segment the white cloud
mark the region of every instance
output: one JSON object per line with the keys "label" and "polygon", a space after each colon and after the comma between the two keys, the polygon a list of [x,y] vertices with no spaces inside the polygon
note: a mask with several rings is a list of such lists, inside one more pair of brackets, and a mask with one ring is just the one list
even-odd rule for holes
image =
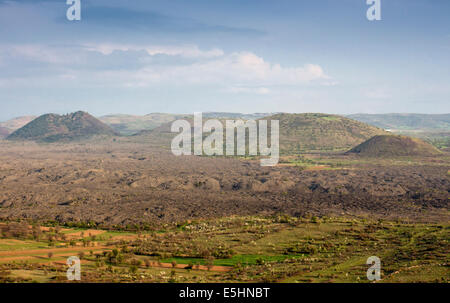
{"label": "white cloud", "polygon": [[148,46],[142,45],[113,44],[106,44],[86,44],[82,46],[87,50],[99,52],[105,55],[109,55],[116,51],[145,51],[148,55],[152,56],[157,55],[180,56],[190,58],[209,58],[218,57],[224,55],[223,50],[215,48],[208,50],[202,50],[198,48],[198,46],[193,45],[171,46],[158,46],[152,45]]}
{"label": "white cloud", "polygon": [[197,62],[187,65],[147,66],[137,71],[122,76],[127,76],[126,86],[144,86],[167,81],[190,84],[215,84],[231,86],[262,86],[285,85],[306,85],[315,82],[322,83],[328,83],[330,78],[319,65],[307,64],[301,67],[283,67],[278,64],[274,64],[267,62],[262,58],[250,52],[237,52],[210,60]]}
{"label": "white cloud", "polygon": [[[30,70],[30,74],[23,77],[23,83],[29,81],[51,85],[57,85],[58,81],[76,80],[78,85],[110,87],[149,87],[157,85],[176,85],[185,86],[196,85],[213,87],[221,91],[235,94],[246,93],[265,95],[277,90],[277,87],[315,85],[333,85],[337,83],[327,75],[321,66],[314,64],[306,64],[302,66],[286,67],[276,63],[272,63],[251,52],[235,52],[227,54],[218,49],[202,50],[196,46],[183,45],[179,46],[147,46],[102,44],[75,46],[73,48],[41,45],[25,44],[27,45],[0,45],[0,55],[5,52],[16,59],[25,58],[35,61],[48,63],[48,70],[42,78],[38,74],[33,75],[34,70]],[[108,56],[116,51],[130,52],[144,49],[148,56],[153,56],[158,54],[168,56],[161,61],[145,60],[141,57],[117,54],[120,61],[120,68],[114,68],[116,57],[103,61],[98,59],[98,55],[91,56],[93,51]],[[17,85],[21,82],[19,76],[15,79],[1,79]],[[181,56],[189,59],[181,62],[174,56]],[[11,61],[12,66],[19,64],[20,61]],[[127,64],[131,59],[134,64]]]}

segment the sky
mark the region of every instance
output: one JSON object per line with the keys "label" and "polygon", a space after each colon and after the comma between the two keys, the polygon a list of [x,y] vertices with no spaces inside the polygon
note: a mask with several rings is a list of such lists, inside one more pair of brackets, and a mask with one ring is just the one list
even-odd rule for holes
{"label": "sky", "polygon": [[381,21],[369,21],[365,15],[369,7],[364,0],[183,0],[81,0],[81,20],[69,21],[65,15],[69,7],[64,0],[0,0],[0,121],[23,115],[38,115],[51,112],[63,114],[83,109],[97,116],[117,113],[142,115],[154,112],[185,113],[217,111],[250,113],[259,112],[318,112],[340,114],[365,113],[450,113],[450,0],[381,0]]}

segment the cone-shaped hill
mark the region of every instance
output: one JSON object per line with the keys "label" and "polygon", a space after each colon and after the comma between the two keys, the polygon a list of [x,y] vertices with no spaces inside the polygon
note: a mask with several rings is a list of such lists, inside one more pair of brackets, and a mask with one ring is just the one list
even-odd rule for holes
{"label": "cone-shaped hill", "polygon": [[371,138],[347,152],[350,154],[357,154],[370,157],[376,157],[415,156],[434,156],[442,153],[432,145],[421,140],[420,139],[396,135],[379,135]]}
{"label": "cone-shaped hill", "polygon": [[21,128],[17,130],[7,137],[8,140],[28,140],[49,142],[68,141],[84,139],[96,136],[112,136],[117,134],[112,128],[85,112],[80,111],[66,115],[46,114],[35,119]]}

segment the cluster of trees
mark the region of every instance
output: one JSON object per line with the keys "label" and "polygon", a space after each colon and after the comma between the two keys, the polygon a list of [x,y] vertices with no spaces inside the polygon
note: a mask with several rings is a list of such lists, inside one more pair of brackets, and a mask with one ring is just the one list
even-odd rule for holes
{"label": "cluster of trees", "polygon": [[7,238],[33,239],[38,240],[43,237],[43,233],[39,225],[34,225],[30,227],[27,222],[12,222],[0,225],[0,237]]}

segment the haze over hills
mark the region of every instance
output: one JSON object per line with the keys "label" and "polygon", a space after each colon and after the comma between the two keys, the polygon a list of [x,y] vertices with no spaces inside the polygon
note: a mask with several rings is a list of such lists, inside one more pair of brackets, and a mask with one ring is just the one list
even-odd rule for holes
{"label": "haze over hills", "polygon": [[[395,132],[399,131],[445,132],[450,131],[450,114],[411,114],[393,113],[391,114],[356,114],[346,115],[345,117],[369,124],[380,128],[387,129]],[[163,124],[192,114],[151,113],[144,115],[114,114],[97,117],[99,120],[110,126],[116,131],[124,135],[130,135],[135,134],[143,130],[151,130]],[[221,112],[207,112],[203,113],[203,118],[234,119],[257,119],[281,113],[257,113],[249,114]],[[0,126],[9,129],[13,131],[22,127],[37,117],[35,116],[22,116],[4,122],[0,122]]]}
{"label": "haze over hills", "polygon": [[144,130],[151,130],[163,124],[177,119],[185,115],[170,114],[162,113],[150,113],[152,114],[142,115],[144,116],[136,115],[116,114],[103,116],[98,118],[99,120],[108,125],[117,132],[123,135],[132,135]]}
{"label": "haze over hills", "polygon": [[439,150],[430,144],[416,138],[396,135],[377,135],[364,142],[350,150],[348,153],[358,154],[363,156],[376,157],[415,156],[433,156],[441,154]]}
{"label": "haze over hills", "polygon": [[[189,116],[188,114],[178,114],[156,113],[151,113],[143,116],[137,115],[116,114],[99,117],[98,119],[111,127],[116,131],[124,135],[131,135],[136,134],[142,131],[146,131],[154,129],[166,123]],[[237,113],[215,112],[207,112],[202,114],[204,118],[216,119],[245,119],[243,120],[252,119],[257,119],[272,115],[271,113],[261,113],[247,114]]]}
{"label": "haze over hills", "polygon": [[35,119],[23,127],[15,131],[6,138],[9,140],[28,140],[49,142],[64,141],[69,141],[88,138],[100,135],[112,136],[117,134],[112,128],[85,112],[80,111],[66,115],[46,114]]}
{"label": "haze over hills", "polygon": [[385,129],[396,130],[437,130],[441,131],[445,130],[450,131],[450,114],[407,114],[394,113],[390,114],[357,114],[347,115],[347,117]]}
{"label": "haze over hills", "polygon": [[450,147],[450,114],[404,114],[394,113],[392,114],[361,114],[349,115],[350,118],[360,121],[386,129],[388,129],[395,134],[404,135],[421,139],[441,149],[444,149]]}
{"label": "haze over hills", "polygon": [[23,116],[14,118],[4,122],[0,122],[0,127],[3,127],[9,129],[10,131],[11,132],[20,128],[24,126],[36,118],[36,116],[32,116],[30,115],[28,116]]}
{"label": "haze over hills", "polygon": [[[377,115],[365,114],[359,114],[343,116],[324,114],[316,114],[256,113],[252,114],[217,112],[202,113],[204,119],[218,119],[223,121],[227,119],[280,119],[280,149],[285,154],[316,150],[335,151],[349,149],[376,135],[387,134],[382,128],[387,129],[397,134],[401,134],[420,138],[440,148],[445,149],[450,145],[450,114],[435,115],[417,114],[381,114]],[[178,119],[186,119],[192,122],[192,115],[159,113],[153,113],[145,115],[129,115],[121,114],[102,116],[98,120],[86,113],[86,123],[82,122],[79,126],[69,126],[54,114],[45,115],[40,117],[53,118],[45,122],[39,120],[18,133],[10,134],[34,118],[34,116],[26,116],[13,119],[0,124],[0,139],[10,135],[9,139],[16,139],[54,141],[65,139],[83,138],[91,134],[109,134],[136,135],[158,143],[158,145],[169,142],[174,135],[170,131],[171,122]],[[43,130],[48,127],[48,132]],[[92,124],[93,128],[87,126]]]}
{"label": "haze over hills", "polygon": [[241,119],[246,120],[253,119],[255,120],[270,116],[279,113],[254,113],[248,114],[238,113],[218,112],[207,112],[202,114],[204,118],[208,118],[213,119],[213,118],[222,119]]}

